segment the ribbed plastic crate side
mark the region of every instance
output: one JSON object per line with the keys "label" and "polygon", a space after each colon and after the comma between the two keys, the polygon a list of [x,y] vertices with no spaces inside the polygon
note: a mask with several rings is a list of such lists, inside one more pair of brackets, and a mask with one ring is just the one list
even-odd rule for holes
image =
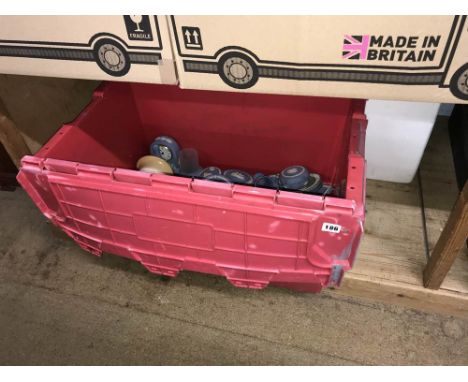
{"label": "ribbed plastic crate side", "polygon": [[356,201],[356,214],[360,214],[364,220],[364,211],[366,178],[365,173],[366,166],[365,155],[365,142],[367,123],[366,115],[360,112],[355,112],[352,116],[351,135],[350,137],[347,172],[347,178],[346,199]]}
{"label": "ribbed plastic crate side", "polygon": [[[97,149],[108,131],[118,133],[123,126],[140,126],[133,97],[128,95],[125,85],[111,85],[104,91],[98,91],[93,101],[71,125],[66,125],[44,146],[38,157],[25,157],[18,179],[44,214],[60,227],[84,249],[96,255],[106,252],[136,260],[152,272],[173,277],[182,269],[225,276],[233,285],[259,289],[271,284],[284,286],[298,290],[318,292],[323,286],[339,284],[344,271],[351,267],[362,232],[365,189],[364,162],[365,117],[358,102],[349,115],[350,130],[349,145],[342,142],[338,145],[348,148],[346,174],[338,174],[347,178],[346,198],[328,197],[234,185],[156,174],[149,174],[127,169],[79,163],[74,157],[89,159],[78,152],[75,138],[94,131],[105,122],[108,130],[99,132],[100,136],[91,150]],[[114,94],[120,105],[132,102],[126,110],[127,117],[112,115],[112,121],[105,118],[113,107]],[[96,162],[121,167],[119,158],[108,155],[104,157],[96,153]],[[130,136],[124,134],[119,137],[118,153],[122,154]],[[76,161],[51,159],[52,154]],[[346,161],[346,154],[339,160]],[[133,163],[131,158],[125,164]],[[145,138],[139,135],[135,139]]]}
{"label": "ribbed plastic crate side", "polygon": [[64,216],[61,212],[61,207],[59,202],[53,192],[47,176],[43,171],[44,165],[43,159],[32,156],[24,156],[21,161],[21,168],[18,174],[17,179],[20,184],[43,214],[55,224],[59,224],[59,222],[64,220]]}
{"label": "ribbed plastic crate side", "polygon": [[[161,175],[153,175],[57,160],[47,160],[42,170],[31,172],[26,168],[20,171],[34,177],[46,177],[49,187],[47,192],[55,197],[54,216],[64,216],[57,223],[83,248],[97,255],[106,250],[139,261],[152,272],[173,276],[183,269],[206,272],[223,275],[235,285],[256,288],[264,287],[271,282],[285,282],[301,273],[308,276],[309,282],[322,282],[320,278],[326,279],[326,264],[311,264],[305,257],[310,238],[309,233],[316,223],[315,210],[277,204],[270,189],[252,192],[243,186],[232,186],[231,196],[219,195],[214,197],[212,192],[203,193],[195,192],[189,185],[192,180]],[[218,187],[217,183],[202,181],[209,186]],[[249,198],[238,198],[239,193],[248,194]],[[127,177],[122,178],[122,172],[127,172]],[[33,188],[38,188],[38,183],[33,183]]]}
{"label": "ribbed plastic crate side", "polygon": [[[27,187],[32,198],[45,214],[65,231],[84,249],[98,255],[106,251],[139,261],[152,272],[172,276],[184,269],[222,275],[238,287],[262,288],[271,283],[308,291],[315,291],[323,286],[339,284],[343,271],[350,268],[362,230],[362,217],[354,212],[355,201],[330,197],[324,198],[288,192],[256,189],[250,187],[225,185],[221,189],[218,183],[140,173],[136,171],[110,168],[49,159],[42,161],[33,158],[33,163],[26,163],[21,172],[29,181]],[[325,224],[341,227],[339,233],[323,231]],[[299,283],[299,275],[303,275],[304,281]]]}
{"label": "ribbed plastic crate side", "polygon": [[[346,198],[352,198],[356,203],[356,209],[355,213],[359,218],[360,227],[356,232],[356,237],[353,241],[348,259],[349,265],[349,269],[351,269],[356,258],[363,233],[366,214],[365,212],[366,190],[366,169],[365,150],[366,132],[368,121],[364,111],[364,105],[362,105],[362,110],[357,110],[353,115],[352,133],[350,143],[350,152],[348,158],[348,166]],[[343,276],[341,276],[338,285],[340,284]]]}
{"label": "ribbed plastic crate side", "polygon": [[339,286],[345,271],[350,270],[353,265],[364,229],[366,184],[365,171],[366,166],[364,154],[365,150],[365,140],[367,120],[363,112],[365,103],[358,101],[354,101],[351,116],[351,128],[349,140],[346,180],[345,198],[325,197],[325,212],[323,220],[318,224],[315,237],[311,238],[312,247],[309,256],[310,262],[315,265],[331,269],[330,277],[327,283],[328,286]]}

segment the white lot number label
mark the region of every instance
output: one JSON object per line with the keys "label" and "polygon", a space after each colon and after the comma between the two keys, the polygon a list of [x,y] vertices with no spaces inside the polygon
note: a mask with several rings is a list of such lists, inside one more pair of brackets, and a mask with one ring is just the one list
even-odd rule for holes
{"label": "white lot number label", "polygon": [[322,231],[327,232],[335,233],[339,233],[340,232],[342,227],[341,226],[337,224],[327,223],[323,223],[322,227]]}

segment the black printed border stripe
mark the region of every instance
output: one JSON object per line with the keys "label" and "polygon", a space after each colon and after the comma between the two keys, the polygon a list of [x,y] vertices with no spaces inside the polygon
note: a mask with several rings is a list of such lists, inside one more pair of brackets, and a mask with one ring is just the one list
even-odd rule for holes
{"label": "black printed border stripe", "polygon": [[95,61],[92,50],[86,49],[74,49],[43,47],[31,47],[8,45],[0,45],[0,56],[22,57],[31,58],[53,59],[60,60],[90,61]]}
{"label": "black printed border stripe", "polygon": [[[74,49],[66,48],[44,47],[33,47],[9,45],[0,45],[0,56],[32,58],[79,61],[95,61],[92,49]],[[157,65],[162,56],[160,53],[138,53],[128,52],[131,63]]]}
{"label": "black printed border stripe", "polygon": [[[352,70],[305,69],[258,66],[259,77],[286,79],[316,81],[342,81],[359,82],[382,83],[394,84],[417,85],[428,85],[439,84],[444,74],[435,72],[427,73],[396,73]],[[184,60],[183,62],[185,71],[189,72],[206,73],[218,73],[217,64],[198,61]]]}

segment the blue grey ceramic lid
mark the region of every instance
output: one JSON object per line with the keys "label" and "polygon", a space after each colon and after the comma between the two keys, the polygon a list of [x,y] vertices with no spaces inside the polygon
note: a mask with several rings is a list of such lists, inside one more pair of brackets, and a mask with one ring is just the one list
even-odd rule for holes
{"label": "blue grey ceramic lid", "polygon": [[315,173],[310,173],[308,181],[304,187],[300,189],[301,191],[308,192],[316,192],[320,191],[322,187],[322,183],[320,175]]}
{"label": "blue grey ceramic lid", "polygon": [[298,165],[293,165],[295,166],[290,166],[282,170],[280,174],[280,185],[285,188],[292,189],[299,189],[305,186],[309,179],[309,171],[304,166]]}
{"label": "blue grey ceramic lid", "polygon": [[224,171],[223,175],[227,177],[232,183],[243,184],[253,184],[253,178],[251,175],[244,171],[235,169],[230,169]]}
{"label": "blue grey ceramic lid", "polygon": [[209,176],[216,175],[221,175],[222,173],[221,169],[218,167],[214,166],[211,166],[204,168],[200,175],[201,177],[206,178]]}
{"label": "blue grey ceramic lid", "polygon": [[166,136],[158,136],[150,146],[150,151],[152,155],[159,157],[163,159],[172,165],[177,165],[179,156],[180,148],[178,144],[173,137]]}

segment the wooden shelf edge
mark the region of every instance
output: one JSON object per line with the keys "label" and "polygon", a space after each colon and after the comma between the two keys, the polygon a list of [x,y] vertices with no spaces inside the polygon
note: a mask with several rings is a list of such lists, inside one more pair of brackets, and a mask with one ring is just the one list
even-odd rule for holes
{"label": "wooden shelf edge", "polygon": [[468,294],[441,289],[437,290],[432,290],[424,288],[421,281],[421,286],[414,285],[352,274],[346,274],[340,287],[330,291],[333,294],[350,297],[355,297],[362,298],[394,305],[404,306],[409,308],[436,313],[448,316],[455,316],[463,318],[468,318]]}

